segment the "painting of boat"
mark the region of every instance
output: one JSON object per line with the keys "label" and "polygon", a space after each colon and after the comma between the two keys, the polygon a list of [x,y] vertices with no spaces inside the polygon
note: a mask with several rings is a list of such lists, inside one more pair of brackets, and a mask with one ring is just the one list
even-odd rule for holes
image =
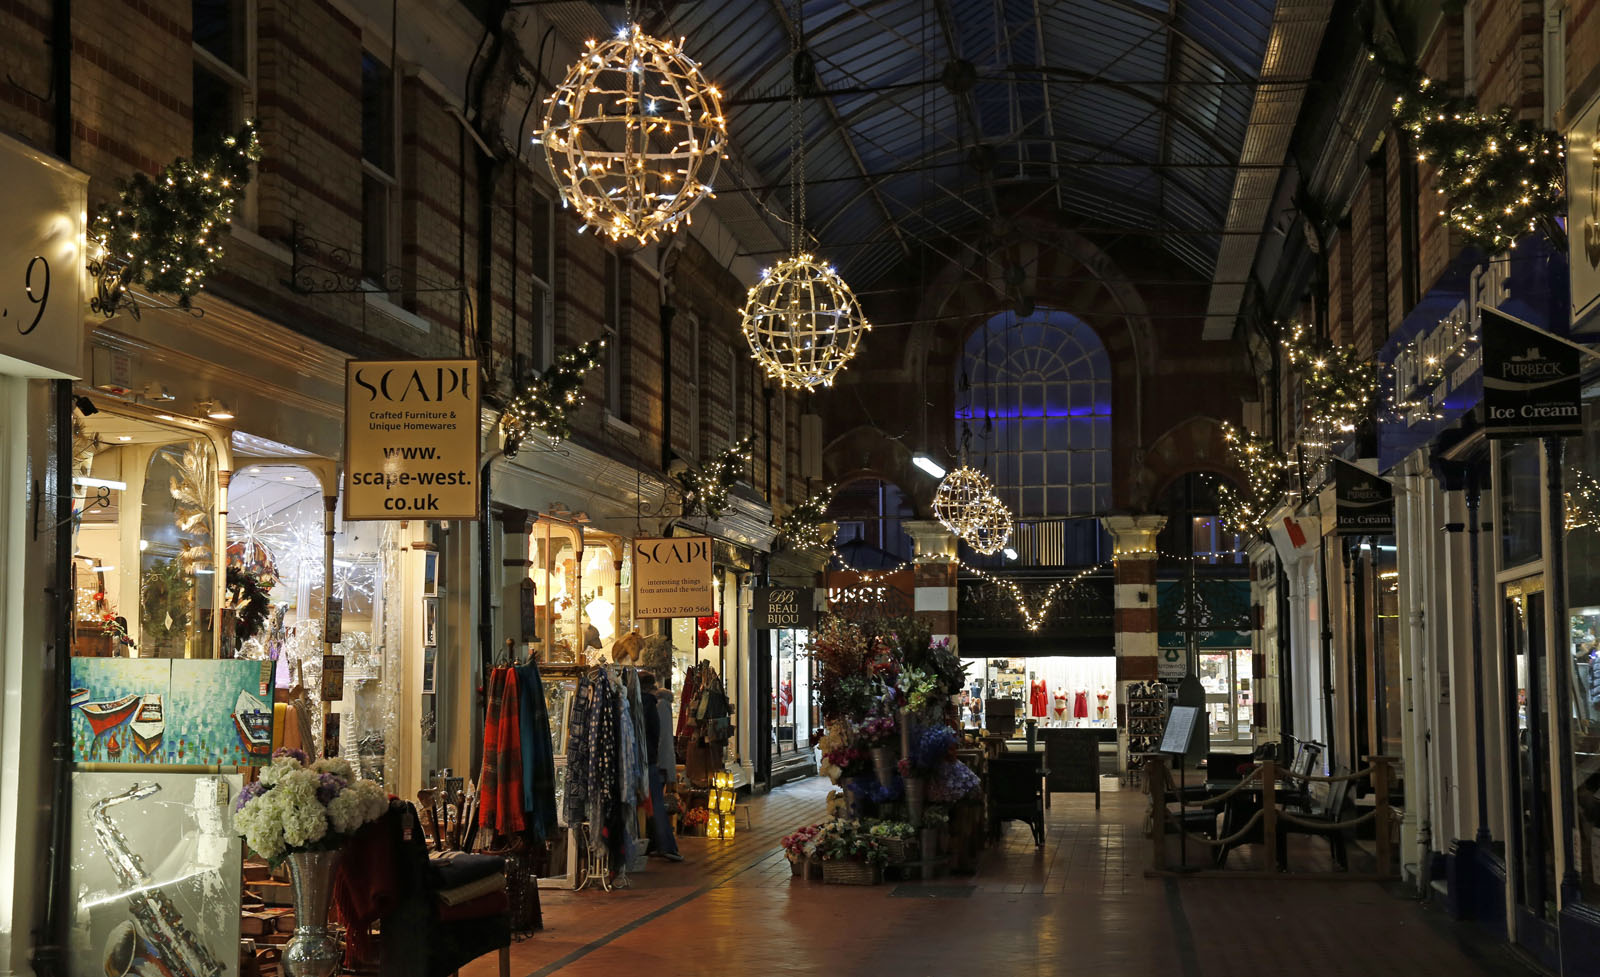
{"label": "painting of boat", "polygon": [[137,694],[130,694],[114,700],[82,703],[79,707],[82,714],[88,722],[96,738],[103,736],[107,731],[119,725],[129,718],[140,705],[143,697]]}
{"label": "painting of boat", "polygon": [[142,697],[142,701],[137,713],[128,728],[135,746],[139,753],[147,757],[153,756],[160,749],[165,726],[162,696],[158,694],[147,694]]}
{"label": "painting of boat", "polygon": [[273,711],[261,699],[247,691],[240,691],[236,702],[233,720],[245,752],[256,755],[266,755],[270,753],[272,740]]}
{"label": "painting of boat", "polygon": [[89,700],[91,694],[89,689],[81,687],[71,689],[70,705],[74,707],[81,706]]}

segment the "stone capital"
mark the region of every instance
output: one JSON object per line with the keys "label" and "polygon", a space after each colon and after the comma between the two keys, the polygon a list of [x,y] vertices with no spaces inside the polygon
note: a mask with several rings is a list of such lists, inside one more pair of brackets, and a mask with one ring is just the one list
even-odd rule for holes
{"label": "stone capital", "polygon": [[1157,536],[1166,524],[1167,517],[1163,515],[1150,514],[1142,515],[1101,516],[1101,524],[1112,537],[1114,555],[1118,557],[1136,557],[1155,558]]}
{"label": "stone capital", "polygon": [[957,554],[957,537],[941,523],[935,520],[902,520],[901,527],[913,538],[916,561],[955,561]]}

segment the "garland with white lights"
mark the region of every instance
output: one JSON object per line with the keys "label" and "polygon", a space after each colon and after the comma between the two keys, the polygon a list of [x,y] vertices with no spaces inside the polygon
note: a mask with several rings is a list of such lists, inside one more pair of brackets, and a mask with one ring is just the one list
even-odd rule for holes
{"label": "garland with white lights", "polygon": [[504,450],[507,457],[515,457],[525,438],[534,430],[542,431],[553,440],[558,442],[572,436],[568,413],[580,402],[584,375],[600,365],[606,339],[596,339],[565,350],[556,356],[555,361],[538,375],[530,378],[507,404],[500,418],[500,425],[504,434]]}
{"label": "garland with white lights", "polygon": [[837,527],[827,521],[827,509],[831,502],[835,487],[828,485],[799,502],[785,515],[773,523],[778,530],[777,539],[785,547],[799,550],[824,548],[829,545],[837,531]]}
{"label": "garland with white lights", "polygon": [[1415,137],[1418,160],[1435,166],[1438,192],[1445,200],[1439,215],[1490,256],[1513,247],[1518,236],[1543,228],[1557,243],[1565,240],[1557,220],[1565,208],[1565,148],[1561,135],[1532,121],[1517,118],[1509,105],[1489,112],[1480,110],[1473,99],[1453,96],[1412,65],[1372,54],[1384,78],[1401,92],[1394,104],[1395,119]]}
{"label": "garland with white lights", "polygon": [[1245,486],[1240,492],[1225,484],[1218,484],[1219,516],[1225,525],[1248,536],[1259,536],[1266,532],[1268,517],[1280,498],[1289,463],[1279,455],[1271,441],[1224,422],[1223,435],[1231,460],[1245,476]]}
{"label": "garland with white lights", "polygon": [[89,232],[88,270],[97,283],[98,291],[90,307],[110,318],[124,306],[127,290],[135,286],[153,293],[175,295],[179,306],[187,309],[223,254],[220,239],[226,234],[236,205],[242,200],[251,177],[250,166],[262,155],[253,121],[247,121],[237,134],[225,137],[219,151],[193,159],[177,158],[153,177],[140,173],[119,184],[117,201],[98,213]]}
{"label": "garland with white lights", "polygon": [[1370,418],[1378,387],[1378,372],[1373,364],[1362,359],[1353,346],[1337,344],[1315,338],[1310,328],[1300,323],[1291,323],[1281,341],[1287,362],[1300,375],[1303,406],[1310,436],[1301,440],[1307,447],[1326,450],[1355,431]]}
{"label": "garland with white lights", "polygon": [[699,472],[683,471],[676,475],[682,491],[683,515],[688,516],[701,513],[712,519],[718,518],[727,506],[729,491],[736,482],[751,450],[751,438],[747,435],[729,447]]}
{"label": "garland with white lights", "polygon": [[1600,527],[1600,480],[1583,471],[1574,469],[1572,473],[1574,477],[1574,489],[1565,493],[1564,519],[1565,529],[1569,533],[1575,529]]}

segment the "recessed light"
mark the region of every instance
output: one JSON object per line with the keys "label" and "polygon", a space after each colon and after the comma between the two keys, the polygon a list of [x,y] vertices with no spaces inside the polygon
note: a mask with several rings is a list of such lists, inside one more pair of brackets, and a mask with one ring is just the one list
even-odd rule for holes
{"label": "recessed light", "polygon": [[197,406],[202,414],[213,420],[229,420],[234,419],[235,415],[231,408],[220,400],[201,401]]}
{"label": "recessed light", "polygon": [[283,476],[283,480],[288,481],[295,481],[295,476],[289,475]]}
{"label": "recessed light", "polygon": [[157,414],[156,417],[161,420],[166,421],[175,421],[175,416],[168,414]]}
{"label": "recessed light", "polygon": [[121,442],[129,442],[133,440],[133,436],[129,435],[118,435],[117,440]]}

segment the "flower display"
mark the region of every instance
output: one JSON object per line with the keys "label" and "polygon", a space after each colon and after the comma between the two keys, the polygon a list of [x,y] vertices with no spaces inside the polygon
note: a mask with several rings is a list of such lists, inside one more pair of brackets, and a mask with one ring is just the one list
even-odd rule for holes
{"label": "flower display", "polygon": [[962,762],[950,761],[941,766],[935,776],[930,779],[927,791],[927,795],[930,800],[943,803],[953,803],[969,795],[980,787],[980,781],[976,774]]}
{"label": "flower display", "polygon": [[833,720],[826,724],[823,735],[818,745],[822,755],[822,773],[837,784],[842,782],[847,772],[860,768],[866,762],[866,753],[861,747],[857,728],[847,720]]}
{"label": "flower display", "polygon": [[301,751],[281,748],[256,782],[246,785],[236,802],[235,825],[252,850],[275,865],[294,852],[331,850],[339,847],[355,832],[388,811],[389,795],[376,782],[358,779],[349,763],[337,758],[312,761]]}
{"label": "flower display", "polygon": [[815,851],[825,861],[844,860],[881,864],[887,859],[887,854],[870,832],[870,827],[856,819],[836,819],[822,824],[814,838]]}
{"label": "flower display", "polygon": [[791,860],[813,857],[816,853],[816,840],[822,829],[821,823],[800,828],[795,832],[783,838],[780,843],[786,854]]}

